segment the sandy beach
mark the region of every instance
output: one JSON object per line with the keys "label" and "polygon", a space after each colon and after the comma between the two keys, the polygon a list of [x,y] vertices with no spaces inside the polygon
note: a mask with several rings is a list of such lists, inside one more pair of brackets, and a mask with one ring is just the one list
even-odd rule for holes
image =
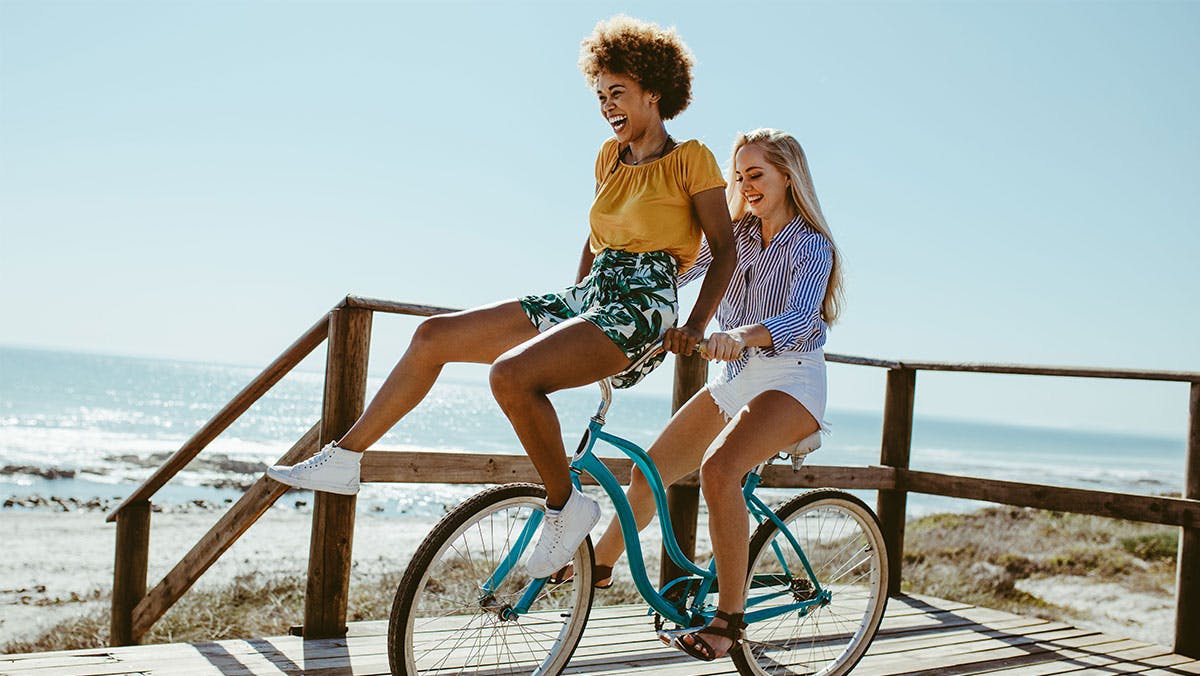
{"label": "sandy beach", "polygon": [[[98,607],[107,608],[111,592],[114,556],[115,524],[105,523],[105,512],[4,511],[2,518],[7,530],[6,553],[0,562],[0,646],[14,639],[35,637],[65,618]],[[311,514],[281,505],[268,511],[197,583],[195,589],[220,587],[242,573],[303,575],[307,569]],[[354,550],[354,575],[368,575],[401,568],[429,529],[429,522],[359,513],[356,518]],[[152,587],[220,517],[220,510],[153,514],[149,554],[148,583]]]}

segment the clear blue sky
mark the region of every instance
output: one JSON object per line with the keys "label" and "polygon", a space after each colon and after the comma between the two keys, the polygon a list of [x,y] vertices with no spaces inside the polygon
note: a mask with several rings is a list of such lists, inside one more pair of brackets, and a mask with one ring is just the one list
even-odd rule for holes
{"label": "clear blue sky", "polygon": [[[576,67],[579,42],[598,20],[620,11],[676,27],[697,55],[694,104],[668,127],[677,138],[700,138],[726,163],[734,132],[766,125],[790,130],[807,149],[820,198],[846,260],[848,309],[827,350],[878,357],[1200,370],[1200,3],[654,3],[32,2],[0,1],[0,304],[4,309],[0,343],[263,365],[346,293],[463,307],[570,283],[586,230],[594,153],[609,132]],[[1183,435],[1187,386],[991,376],[921,374],[918,413],[1052,425],[1136,429]],[[871,369],[833,368],[832,407],[878,409],[883,376]],[[387,370],[406,340],[412,321],[379,316],[373,370]],[[669,389],[665,374],[643,387]]]}

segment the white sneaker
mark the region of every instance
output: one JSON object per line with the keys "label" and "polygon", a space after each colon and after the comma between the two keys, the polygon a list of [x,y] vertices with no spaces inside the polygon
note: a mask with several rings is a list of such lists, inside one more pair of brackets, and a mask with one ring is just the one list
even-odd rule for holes
{"label": "white sneaker", "polygon": [[327,492],[344,495],[356,495],[359,489],[360,477],[360,465],[362,454],[340,448],[331,443],[307,460],[292,466],[275,465],[267,469],[267,474],[270,478],[290,486]]}
{"label": "white sneaker", "polygon": [[549,576],[572,560],[576,550],[599,520],[601,513],[599,503],[574,488],[567,502],[557,516],[547,516],[543,519],[540,538],[526,564],[527,571],[533,578],[543,578]]}

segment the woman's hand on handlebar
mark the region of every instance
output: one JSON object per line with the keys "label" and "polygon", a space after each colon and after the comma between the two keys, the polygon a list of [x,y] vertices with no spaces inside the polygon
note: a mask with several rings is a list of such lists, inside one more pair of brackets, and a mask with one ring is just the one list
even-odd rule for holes
{"label": "woman's hand on handlebar", "polygon": [[708,360],[723,361],[734,361],[741,358],[746,346],[740,336],[731,332],[715,332],[698,346],[702,355]]}
{"label": "woman's hand on handlebar", "polygon": [[684,325],[670,329],[663,335],[663,348],[670,352],[691,356],[693,352],[703,340],[703,332]]}

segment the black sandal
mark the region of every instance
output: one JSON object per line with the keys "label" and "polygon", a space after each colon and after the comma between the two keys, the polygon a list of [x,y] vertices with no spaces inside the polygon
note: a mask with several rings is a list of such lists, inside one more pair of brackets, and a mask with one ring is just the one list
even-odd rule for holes
{"label": "black sandal", "polygon": [[703,661],[713,661],[717,659],[716,650],[700,635],[705,633],[731,639],[732,641],[724,656],[728,656],[731,652],[740,646],[743,631],[748,625],[743,621],[744,613],[738,613],[730,614],[718,609],[715,613],[715,617],[725,620],[727,626],[721,627],[712,627],[711,623],[698,630],[681,635],[674,640],[673,645],[694,658]]}
{"label": "black sandal", "polygon": [[[594,564],[592,568],[594,581],[607,579],[609,583],[602,585],[594,583],[593,586],[597,589],[607,589],[613,587],[613,566]],[[546,581],[551,584],[562,584],[573,579],[574,575],[573,564],[567,564],[551,575]]]}

